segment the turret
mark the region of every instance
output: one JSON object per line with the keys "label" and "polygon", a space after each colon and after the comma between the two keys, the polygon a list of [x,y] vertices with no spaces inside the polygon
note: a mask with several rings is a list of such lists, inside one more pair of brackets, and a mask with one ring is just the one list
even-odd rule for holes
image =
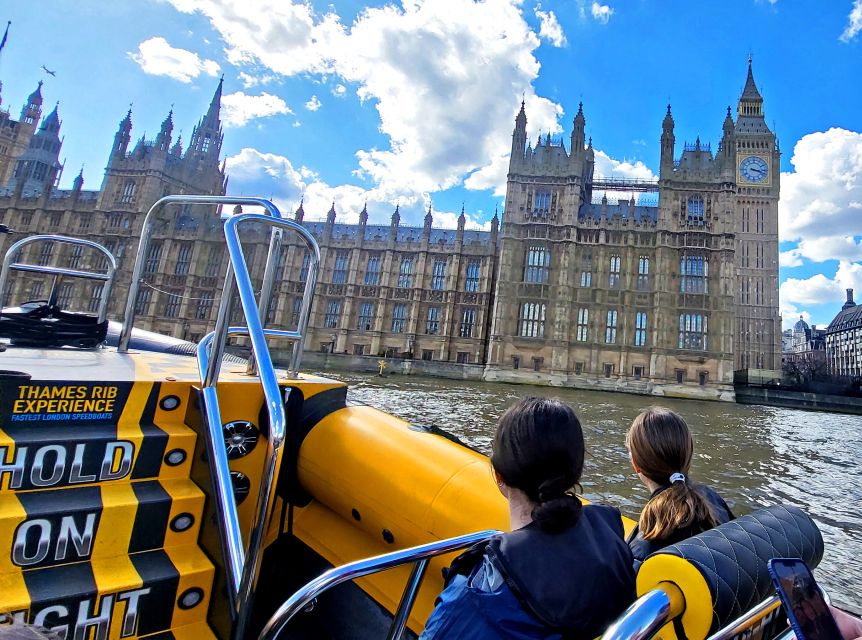
{"label": "turret", "polygon": [[83,172],[83,165],[80,170],[78,175],[74,178],[73,183],[73,193],[79,193],[82,189],[84,183]]}
{"label": "turret", "polygon": [[515,121],[515,125],[512,137],[512,146],[510,160],[510,171],[515,167],[520,166],[525,157],[526,137],[526,130],[527,120],[525,112],[525,102],[522,100],[520,111],[517,115]]}
{"label": "turret", "polygon": [[723,181],[730,182],[734,181],[735,167],[735,127],[733,119],[731,115],[731,107],[728,105],[726,116],[722,128],[723,134],[720,146],[720,153],[718,158],[722,168]]}
{"label": "turret", "polygon": [[465,213],[465,207],[462,203],[462,209],[457,221],[457,231],[463,234],[465,227],[466,220]]}
{"label": "turret", "polygon": [[41,90],[43,82],[40,80],[35,91],[31,93],[22,109],[20,120],[25,124],[30,126],[35,129],[36,124],[41,116],[41,108],[43,101]]}
{"label": "turret", "polygon": [[174,156],[178,158],[182,157],[182,135],[180,134],[176,142],[173,146],[170,153]]}
{"label": "turret", "polygon": [[496,243],[499,229],[499,219],[497,207],[495,207],[495,213],[491,221],[491,234],[492,242]]}
{"label": "turret", "polygon": [[305,213],[303,205],[304,201],[304,196],[301,200],[300,204],[296,210],[294,215],[295,221],[300,223],[303,221]]}
{"label": "turret", "polygon": [[433,222],[432,210],[432,206],[429,202],[428,210],[424,218],[423,236],[426,240],[430,239],[431,230]]}
{"label": "turret", "polygon": [[332,237],[333,233],[333,228],[335,223],[336,217],[336,213],[334,203],[333,201],[330,209],[327,213],[326,221],[324,229],[324,239],[329,241]]}
{"label": "turret", "polygon": [[671,112],[671,105],[668,103],[666,114],[662,124],[660,167],[660,176],[664,177],[672,173],[674,166],[674,148],[675,144],[674,127],[674,121]]}
{"label": "turret", "polygon": [[400,204],[396,204],[396,208],[391,218],[390,233],[390,237],[393,241],[397,239],[397,234],[400,224],[401,219],[399,209]]}
{"label": "turret", "polygon": [[583,111],[583,103],[580,102],[578,111],[573,120],[573,128],[571,136],[571,152],[573,160],[583,152],[585,145],[585,119]]}
{"label": "turret", "polygon": [[361,212],[359,216],[359,224],[361,228],[360,239],[364,238],[364,229],[367,224],[368,220],[367,201],[366,201]]}
{"label": "turret", "polygon": [[111,155],[123,158],[126,154],[130,140],[130,136],[132,128],[131,114],[132,112],[130,107],[124,119],[120,121],[112,149]]}
{"label": "turret", "polygon": [[222,94],[224,77],[222,76],[206,114],[193,130],[191,141],[186,155],[192,155],[199,160],[217,162],[220,154],[223,138],[220,120],[220,105]]}
{"label": "turret", "polygon": [[160,130],[155,142],[155,146],[159,150],[167,153],[169,149],[172,137],[173,124],[172,117],[172,108],[163,122],[162,122]]}

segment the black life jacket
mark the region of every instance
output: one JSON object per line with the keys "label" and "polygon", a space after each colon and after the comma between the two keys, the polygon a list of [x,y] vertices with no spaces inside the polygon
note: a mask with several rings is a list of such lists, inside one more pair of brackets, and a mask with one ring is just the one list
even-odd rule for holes
{"label": "black life jacket", "polygon": [[575,526],[557,534],[545,533],[535,521],[518,530],[496,537],[456,559],[450,573],[463,573],[469,575],[469,571],[485,554],[501,573],[507,585],[528,613],[550,628],[562,633],[565,638],[592,639],[600,635],[636,598],[635,575],[631,553],[625,542],[620,512],[612,507],[601,505],[585,505]]}

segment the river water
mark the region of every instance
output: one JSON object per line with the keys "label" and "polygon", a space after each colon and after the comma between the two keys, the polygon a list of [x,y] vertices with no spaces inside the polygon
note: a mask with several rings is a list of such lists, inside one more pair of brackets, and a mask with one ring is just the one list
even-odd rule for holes
{"label": "river water", "polygon": [[630,466],[623,439],[632,419],[641,409],[652,404],[665,405],[684,416],[695,436],[695,457],[691,471],[693,477],[714,487],[740,516],[761,506],[791,503],[802,508],[816,520],[823,534],[826,552],[815,575],[837,604],[862,612],[862,477],[857,466],[862,456],[862,417],[849,415],[713,402],[679,400],[614,393],[401,376],[380,377],[355,373],[328,372],[324,375],[341,378],[350,383],[349,399],[364,402],[415,423],[438,425],[488,454],[496,421],[508,405],[524,395],[551,396],[572,404],[583,423],[588,452],[582,485],[587,499],[605,501],[619,507],[623,513],[635,519],[648,496]]}

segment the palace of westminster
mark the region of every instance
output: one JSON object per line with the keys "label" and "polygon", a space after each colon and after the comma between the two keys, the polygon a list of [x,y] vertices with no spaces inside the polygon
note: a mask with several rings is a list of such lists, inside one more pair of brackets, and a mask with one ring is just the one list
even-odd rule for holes
{"label": "palace of westminster", "polygon": [[[515,118],[504,213],[492,219],[489,231],[466,230],[463,211],[456,230],[435,228],[430,206],[422,227],[402,226],[397,206],[388,225],[370,224],[364,208],[357,224],[338,223],[334,204],[323,221],[306,221],[302,203],[293,216],[315,235],[321,249],[321,265],[305,350],[343,354],[481,365],[484,379],[712,398],[732,398],[734,370],[781,368],[781,321],[778,308],[778,248],[779,150],[775,134],[768,128],[750,65],[734,118],[728,106],[717,151],[699,140],[677,146],[670,105],[661,126],[658,182],[595,178],[592,140],[585,140],[585,115],[581,107],[574,118],[569,144],[547,137],[528,143],[524,104]],[[222,160],[221,81],[206,113],[195,127],[187,146],[173,136],[173,113],[168,113],[156,138],[132,140],[132,111],[118,123],[100,190],[85,190],[80,173],[69,190],[59,190],[61,127],[57,106],[43,118],[42,83],[28,98],[17,120],[0,105],[0,221],[15,233],[0,236],[0,252],[16,239],[37,233],[59,233],[98,241],[118,259],[118,286],[109,304],[110,317],[120,320],[144,215],[155,201],[168,194],[225,194],[228,182]],[[209,206],[167,208],[157,225],[145,265],[145,284],[138,298],[136,326],[194,341],[212,328],[227,261],[220,219]],[[297,241],[287,240],[278,257],[279,283],[267,313],[267,326],[295,327],[309,259]],[[105,266],[88,248],[48,243],[30,244],[21,260],[76,269]],[[57,300],[62,308],[95,311],[103,285],[69,278],[58,285]],[[17,274],[7,295],[7,304],[47,298],[48,281],[32,274]],[[269,233],[252,231],[243,242],[251,273],[262,274]]]}

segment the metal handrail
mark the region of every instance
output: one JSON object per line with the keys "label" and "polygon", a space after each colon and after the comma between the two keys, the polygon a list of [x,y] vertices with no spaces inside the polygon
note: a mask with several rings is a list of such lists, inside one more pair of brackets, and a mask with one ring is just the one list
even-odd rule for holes
{"label": "metal handrail", "polygon": [[[118,352],[127,353],[136,314],[135,307],[152,235],[154,215],[169,204],[236,205],[260,206],[271,216],[281,220],[281,213],[271,201],[257,197],[173,195],[169,195],[160,199],[151,206],[144,219],[124,314],[123,326],[118,339]],[[278,255],[274,250],[276,243],[274,231],[271,237],[270,248],[267,258],[267,266],[261,292],[261,300],[268,300],[271,296],[275,268],[269,268],[270,264]],[[229,282],[229,273],[225,280]]]}
{"label": "metal handrail", "polygon": [[634,602],[603,634],[601,640],[649,640],[667,623],[683,613],[685,604],[683,595],[677,586],[673,583],[663,582],[655,589],[647,593]]}
{"label": "metal handrail", "polygon": [[[115,258],[107,248],[93,241],[59,235],[46,234],[30,236],[18,241],[9,247],[5,255],[0,272],[0,302],[4,299],[9,272],[13,270],[37,273],[53,274],[55,277],[53,281],[49,299],[53,299],[53,295],[58,279],[64,276],[104,281],[106,283],[103,290],[98,311],[98,322],[105,322],[107,315],[107,305],[113,285],[116,268]],[[18,253],[27,245],[38,241],[86,246],[100,251],[107,257],[107,269],[105,273],[31,264],[27,263],[13,262]]]}
{"label": "metal handrail", "polygon": [[730,640],[767,616],[778,608],[781,604],[780,599],[777,594],[768,598],[753,608],[743,614],[738,618],[729,624],[720,629],[706,640]]}
{"label": "metal handrail", "polygon": [[415,563],[390,627],[386,640],[396,640],[400,639],[426,570],[431,558],[465,548],[486,540],[500,531],[486,530],[405,549],[382,555],[349,563],[327,571],[301,588],[285,601],[271,617],[260,634],[259,640],[275,640],[288,622],[300,611],[304,609],[323,593],[343,583],[409,563]]}
{"label": "metal handrail", "polygon": [[[206,424],[205,431],[212,469],[212,475],[226,571],[228,575],[227,590],[235,620],[233,638],[243,639],[249,621],[253,599],[261,565],[265,527],[275,495],[275,474],[280,466],[286,432],[286,419],[283,399],[266,341],[268,335],[293,341],[292,375],[297,376],[303,337],[307,326],[312,294],[316,281],[320,258],[319,247],[311,234],[298,223],[269,215],[238,213],[224,220],[224,229],[229,261],[214,330],[198,344],[198,362]],[[257,363],[269,421],[269,431],[259,490],[252,519],[246,554],[243,548],[241,530],[231,483],[229,465],[221,434],[222,424],[216,388],[227,338],[231,334],[247,334],[251,341],[252,353]],[[296,231],[307,245],[311,258],[297,331],[264,329],[260,311],[266,304],[256,306],[254,292],[240,242],[238,226],[247,222],[258,222],[278,229]],[[247,327],[228,327],[234,285],[238,292]],[[278,213],[277,208],[270,203],[271,209]]]}

